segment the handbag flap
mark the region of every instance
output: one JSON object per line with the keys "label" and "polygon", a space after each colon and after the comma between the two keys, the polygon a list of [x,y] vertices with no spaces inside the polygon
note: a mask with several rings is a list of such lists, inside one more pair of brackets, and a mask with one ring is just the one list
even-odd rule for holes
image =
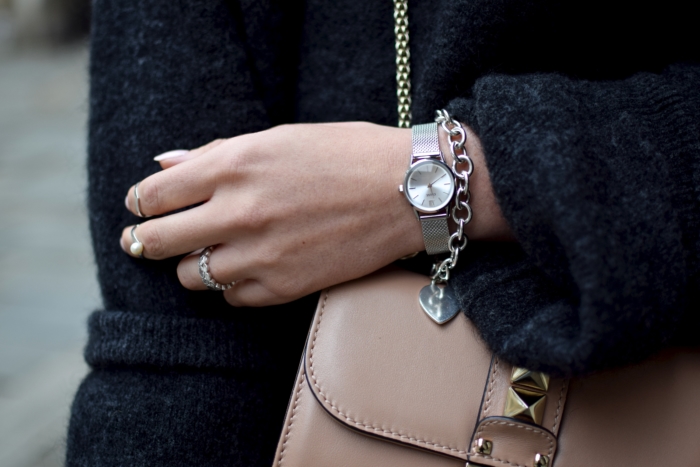
{"label": "handbag flap", "polygon": [[329,414],[348,427],[395,442],[433,451],[466,460],[473,431],[477,423],[491,360],[491,354],[470,322],[461,314],[445,325],[437,325],[421,309],[418,300],[419,290],[430,282],[427,277],[396,269],[388,269],[373,275],[333,287],[323,292],[311,329],[305,353],[305,367],[309,386],[318,401]]}

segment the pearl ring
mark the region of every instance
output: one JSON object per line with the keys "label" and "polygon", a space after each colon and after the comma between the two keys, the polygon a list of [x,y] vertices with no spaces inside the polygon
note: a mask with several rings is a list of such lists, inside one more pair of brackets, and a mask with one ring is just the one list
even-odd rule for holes
{"label": "pearl ring", "polygon": [[133,242],[130,246],[130,250],[132,254],[139,257],[139,258],[143,258],[144,245],[140,242],[136,236],[135,231],[139,224],[133,226],[130,232]]}

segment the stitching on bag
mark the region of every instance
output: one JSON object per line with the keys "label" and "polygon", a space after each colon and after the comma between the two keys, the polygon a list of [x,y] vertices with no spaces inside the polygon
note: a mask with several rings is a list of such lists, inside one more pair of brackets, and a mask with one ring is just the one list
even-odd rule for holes
{"label": "stitching on bag", "polygon": [[301,393],[302,388],[305,381],[302,374],[301,376],[295,392],[295,398],[292,409],[292,415],[290,418],[290,422],[285,431],[284,440],[277,465],[281,467],[283,462],[285,451],[291,434],[291,430],[293,426],[296,415],[297,408]]}
{"label": "stitching on bag", "polygon": [[[515,423],[500,421],[490,421],[481,426],[477,434],[476,439],[480,438],[484,428],[490,425],[504,425],[511,426],[533,432],[543,437],[548,441],[549,445],[548,455],[551,457],[554,449],[554,443],[552,437],[547,433],[528,426]],[[520,464],[514,464],[506,460],[484,455],[479,453],[472,447],[471,451],[475,454],[472,454],[477,457],[481,457],[486,459],[490,459],[517,467],[528,467]]]}
{"label": "stitching on bag", "polygon": [[491,398],[495,384],[495,382],[498,372],[499,365],[499,361],[498,357],[495,357],[494,362],[494,366],[489,384],[489,388],[487,393],[487,397],[485,403],[483,413],[481,418],[485,418],[487,416],[490,406]]}
{"label": "stitching on bag", "polygon": [[314,371],[313,355],[316,343],[329,295],[331,289],[327,289],[319,315],[318,323],[317,323],[310,349],[309,357],[311,364],[309,368],[309,372],[314,385],[318,390],[319,394],[331,409],[347,421],[367,431],[372,431],[376,433],[380,433],[389,434],[393,437],[409,441],[414,443],[423,444],[444,450],[466,455],[467,451],[427,441],[421,439],[413,438],[388,430],[383,429],[372,425],[367,425],[353,419],[342,412],[333,404],[323,392],[317,381]]}
{"label": "stitching on bag", "polygon": [[568,380],[564,380],[562,384],[562,387],[560,392],[557,410],[554,418],[554,422],[552,430],[552,432],[556,433],[556,427],[557,429],[559,415],[562,408],[562,403],[564,392],[568,382]]}
{"label": "stitching on bag", "polygon": [[474,458],[475,457],[480,457],[480,458],[493,460],[501,463],[510,465],[514,467],[529,467],[529,466],[522,464],[515,464],[508,461],[493,457],[479,454],[475,454]]}

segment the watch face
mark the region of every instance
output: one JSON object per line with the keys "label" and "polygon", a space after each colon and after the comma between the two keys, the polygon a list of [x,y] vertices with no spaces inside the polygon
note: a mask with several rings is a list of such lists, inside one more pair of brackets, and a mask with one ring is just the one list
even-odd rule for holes
{"label": "watch face", "polygon": [[407,172],[405,183],[405,193],[411,204],[420,211],[429,212],[435,212],[440,210],[449,204],[453,196],[455,183],[450,168],[441,162],[430,160],[425,160],[412,165]]}

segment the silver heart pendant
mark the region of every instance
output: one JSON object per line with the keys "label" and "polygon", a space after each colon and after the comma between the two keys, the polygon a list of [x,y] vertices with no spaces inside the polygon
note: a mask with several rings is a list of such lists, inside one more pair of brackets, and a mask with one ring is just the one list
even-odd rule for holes
{"label": "silver heart pendant", "polygon": [[444,324],[458,314],[460,306],[458,301],[451,288],[437,285],[431,283],[422,288],[419,294],[419,301],[421,306],[429,317],[439,324]]}

